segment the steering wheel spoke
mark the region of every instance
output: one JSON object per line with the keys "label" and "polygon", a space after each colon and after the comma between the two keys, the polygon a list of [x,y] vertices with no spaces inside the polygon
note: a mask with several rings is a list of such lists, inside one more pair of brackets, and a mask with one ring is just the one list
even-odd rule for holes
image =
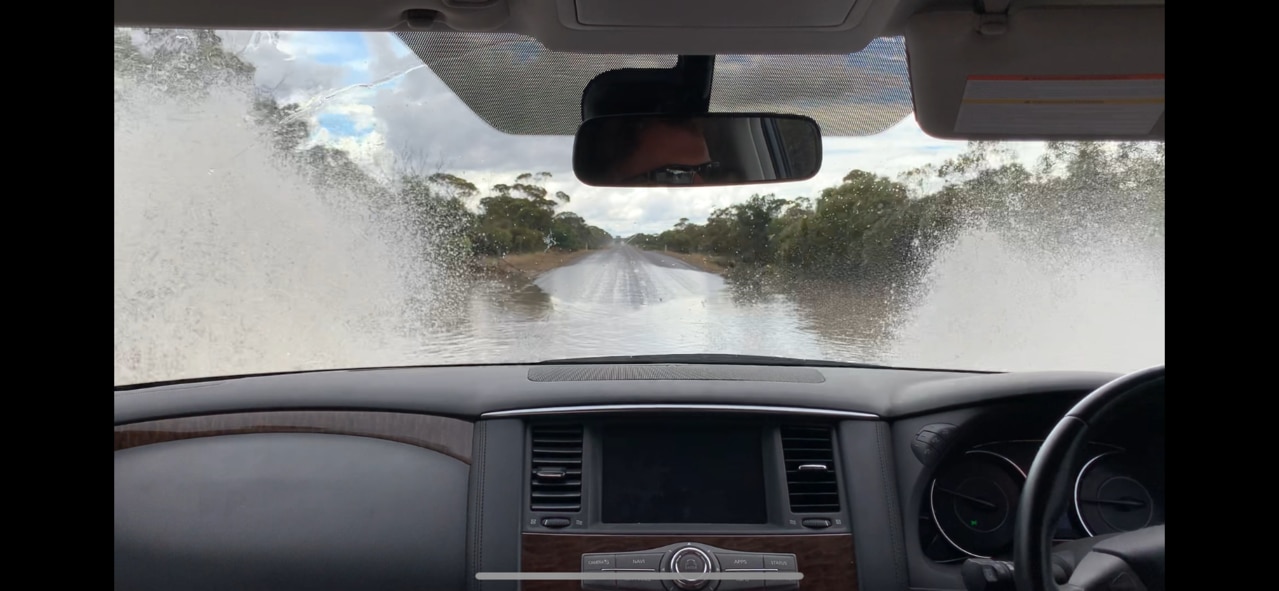
{"label": "steering wheel spoke", "polygon": [[1061,591],[1148,591],[1146,587],[1125,561],[1112,555],[1101,553],[1089,553],[1079,565],[1071,581],[1060,587]]}
{"label": "steering wheel spoke", "polygon": [[1164,381],[1164,366],[1159,366],[1125,375],[1110,382],[1086,396],[1064,415],[1041,446],[1027,475],[1016,517],[1011,575],[1017,591],[1162,591],[1164,587],[1164,525],[1158,525],[1124,533],[1091,537],[1053,547],[1050,535],[1055,517],[1066,500],[1069,475],[1077,465],[1092,428],[1130,398],[1142,394],[1149,386]]}

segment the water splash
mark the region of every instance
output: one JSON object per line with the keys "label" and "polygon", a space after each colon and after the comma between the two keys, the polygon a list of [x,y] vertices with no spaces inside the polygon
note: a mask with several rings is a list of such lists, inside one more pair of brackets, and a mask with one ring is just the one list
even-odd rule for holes
{"label": "water splash", "polygon": [[995,370],[1095,370],[1125,372],[1165,362],[1165,318],[1164,243],[1162,235],[1094,229],[1085,233],[1092,238],[1047,242],[1041,233],[975,226],[940,251],[929,266],[921,295],[896,330],[891,362],[903,365]]}
{"label": "water splash", "polygon": [[[409,349],[401,343],[434,314],[443,268],[422,254],[431,248],[412,236],[393,205],[373,203],[351,192],[318,190],[291,166],[283,162],[244,115],[252,107],[248,96],[232,92],[215,93],[200,101],[179,100],[135,86],[116,101],[114,139],[114,251],[115,384],[200,376],[394,363],[392,351]],[[233,161],[235,166],[210,170],[212,163]]]}

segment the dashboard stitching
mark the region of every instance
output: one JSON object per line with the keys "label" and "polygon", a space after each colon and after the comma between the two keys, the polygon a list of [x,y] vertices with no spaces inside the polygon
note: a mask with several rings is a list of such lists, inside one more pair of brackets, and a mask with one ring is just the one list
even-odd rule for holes
{"label": "dashboard stitching", "polygon": [[[474,534],[472,545],[473,564],[475,572],[483,571],[482,557],[483,547],[483,514],[487,441],[487,426],[484,422],[475,425],[476,433],[476,451],[472,468],[474,476],[475,504],[475,513],[473,517],[472,530]],[[472,576],[468,576],[472,582],[468,586],[474,588],[481,584]]]}
{"label": "dashboard stitching", "polygon": [[785,383],[825,383],[825,378],[821,372],[810,367],[768,366],[743,366],[664,364],[645,364],[639,365],[609,364],[605,365],[567,365],[530,367],[527,374],[527,380],[537,382],[638,380],[723,381],[780,382]]}
{"label": "dashboard stitching", "polygon": [[904,545],[899,538],[898,521],[899,512],[896,506],[896,492],[890,479],[887,457],[884,452],[884,441],[888,427],[882,424],[878,424],[876,430],[876,446],[880,461],[881,479],[885,484],[884,488],[886,501],[888,505],[888,526],[890,542],[893,548],[893,561],[897,582],[905,581],[905,567],[903,563]]}

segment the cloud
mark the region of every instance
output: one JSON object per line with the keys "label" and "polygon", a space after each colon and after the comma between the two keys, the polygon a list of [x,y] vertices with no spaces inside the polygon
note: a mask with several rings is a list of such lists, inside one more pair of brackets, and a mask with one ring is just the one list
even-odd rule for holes
{"label": "cloud", "polygon": [[357,96],[355,100],[345,101],[340,100],[325,106],[317,116],[320,125],[325,126],[325,119],[332,121],[349,131],[345,135],[362,135],[374,131],[378,123],[377,115],[373,106],[362,101]]}
{"label": "cloud", "polygon": [[316,95],[339,86],[352,76],[363,76],[358,71],[361,61],[367,62],[367,57],[362,48],[351,43],[347,35],[331,33],[235,31],[219,31],[223,46],[255,66],[255,83],[262,88],[269,89],[276,98],[284,103],[300,103]]}

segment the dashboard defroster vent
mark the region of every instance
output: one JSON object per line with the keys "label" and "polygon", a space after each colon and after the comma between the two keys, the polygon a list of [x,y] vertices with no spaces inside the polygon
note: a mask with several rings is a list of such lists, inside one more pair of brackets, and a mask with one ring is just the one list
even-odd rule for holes
{"label": "dashboard defroster vent", "polygon": [[813,513],[834,513],[840,511],[840,499],[830,426],[783,426],[781,430],[781,435],[791,511],[796,514]]}
{"label": "dashboard defroster vent", "polygon": [[531,428],[531,458],[530,507],[532,511],[574,513],[581,510],[583,432],[581,425],[558,425],[536,425]]}

